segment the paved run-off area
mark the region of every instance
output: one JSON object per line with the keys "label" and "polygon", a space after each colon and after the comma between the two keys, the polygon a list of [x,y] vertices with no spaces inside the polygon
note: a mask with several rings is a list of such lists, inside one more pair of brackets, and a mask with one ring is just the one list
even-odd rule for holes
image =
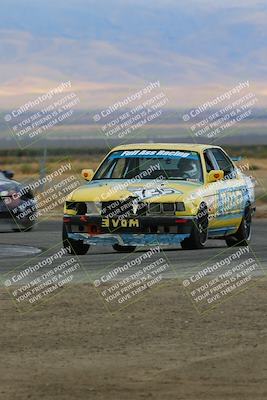
{"label": "paved run-off area", "polygon": [[[0,398],[7,399],[92,399],[179,399],[190,400],[265,399],[267,395],[267,328],[266,324],[267,304],[266,296],[267,282],[264,277],[258,280],[245,291],[229,298],[209,313],[201,315],[197,312],[181,283],[183,276],[193,271],[196,264],[212,257],[225,250],[224,241],[210,241],[207,249],[200,251],[186,251],[171,249],[164,251],[177,274],[167,275],[164,287],[149,291],[146,296],[113,315],[109,313],[90,282],[81,283],[79,279],[65,292],[27,313],[19,313],[3,287],[0,292],[1,324],[0,336],[1,344]],[[0,233],[0,244],[29,245],[46,251],[60,242],[60,221],[42,223],[35,231],[27,233]],[[118,261],[121,256],[108,248],[94,248],[80,259],[85,270],[92,273],[108,264]],[[266,244],[267,222],[255,220],[252,246],[264,270],[266,270]],[[31,258],[39,255],[19,255],[11,257],[1,253],[0,272],[4,274]]]}

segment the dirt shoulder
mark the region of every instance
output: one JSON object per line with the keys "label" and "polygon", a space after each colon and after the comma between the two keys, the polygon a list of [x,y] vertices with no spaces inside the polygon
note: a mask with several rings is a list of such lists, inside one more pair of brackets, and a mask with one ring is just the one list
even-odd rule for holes
{"label": "dirt shoulder", "polygon": [[92,399],[132,400],[147,399],[204,400],[265,399],[267,395],[266,364],[267,353],[266,300],[267,280],[261,280],[257,285],[229,300],[204,317],[198,315],[179,282],[171,281],[162,289],[150,291],[148,296],[113,316],[109,314],[93,288],[87,285],[77,285],[32,313],[19,314],[2,288],[0,293],[1,317],[1,371],[0,397],[4,400],[29,399],[51,399],[55,400]]}

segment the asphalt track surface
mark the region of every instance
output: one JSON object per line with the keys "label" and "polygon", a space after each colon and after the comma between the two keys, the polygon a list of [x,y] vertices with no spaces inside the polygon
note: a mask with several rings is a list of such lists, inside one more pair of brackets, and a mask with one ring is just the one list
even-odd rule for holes
{"label": "asphalt track surface", "polygon": [[[0,272],[1,276],[15,269],[25,263],[25,265],[35,265],[38,260],[44,257],[42,252],[46,251],[46,255],[53,254],[61,248],[61,220],[41,221],[32,232],[24,232],[0,231]],[[202,264],[221,254],[221,258],[227,255],[229,250],[223,240],[209,240],[205,249],[199,250],[182,250],[180,246],[175,247],[163,247],[163,251],[172,267],[172,271],[165,276],[167,278],[183,277],[194,272]],[[86,278],[78,273],[75,274],[75,281],[86,280],[88,276],[94,278],[99,272],[117,264],[121,262],[123,256],[127,260],[131,260],[139,256],[147,250],[147,248],[138,248],[135,253],[123,255],[114,251],[111,247],[103,246],[91,247],[89,251],[86,255],[78,256],[83,268],[86,272]],[[267,219],[258,219],[254,218],[253,225],[252,240],[250,245],[257,257],[265,274],[267,270]],[[63,257],[67,259],[72,256],[67,255]]]}

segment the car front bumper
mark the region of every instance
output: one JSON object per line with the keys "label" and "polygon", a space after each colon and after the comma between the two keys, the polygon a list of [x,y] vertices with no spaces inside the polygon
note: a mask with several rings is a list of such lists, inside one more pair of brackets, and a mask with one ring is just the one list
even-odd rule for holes
{"label": "car front bumper", "polygon": [[140,216],[133,218],[124,219],[123,222],[116,220],[107,221],[107,219],[97,215],[87,216],[74,216],[64,215],[64,223],[68,239],[77,241],[81,241],[85,244],[94,245],[113,245],[118,244],[122,246],[137,246],[160,245],[176,245],[185,239],[190,236],[194,222],[194,217],[162,216]]}

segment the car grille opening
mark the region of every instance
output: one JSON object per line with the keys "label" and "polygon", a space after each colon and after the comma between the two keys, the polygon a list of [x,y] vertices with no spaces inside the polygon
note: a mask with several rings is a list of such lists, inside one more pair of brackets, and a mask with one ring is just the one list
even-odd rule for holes
{"label": "car grille opening", "polygon": [[87,207],[86,203],[82,203],[81,201],[81,203],[77,203],[76,210],[77,210],[77,214],[80,215],[85,215],[87,212]]}
{"label": "car grille opening", "polygon": [[121,218],[119,219],[128,218],[133,216],[160,215],[175,215],[176,211],[185,211],[184,203],[158,203],[145,203],[135,198],[130,197],[123,200],[105,201],[107,202],[98,203],[98,207],[92,207],[93,202],[85,203],[87,202],[67,202],[66,205],[67,209],[74,210],[76,211],[77,215],[95,214],[99,214],[106,218]]}
{"label": "car grille opening", "polygon": [[175,204],[173,203],[163,203],[163,211],[164,213],[173,214],[175,213]]}
{"label": "car grille opening", "polygon": [[175,215],[176,210],[176,206],[175,203],[149,203],[149,214],[154,215],[158,215],[160,214],[164,216],[165,215]]}
{"label": "car grille opening", "polygon": [[149,213],[152,214],[160,214],[161,212],[161,204],[159,203],[150,203],[149,206]]}

